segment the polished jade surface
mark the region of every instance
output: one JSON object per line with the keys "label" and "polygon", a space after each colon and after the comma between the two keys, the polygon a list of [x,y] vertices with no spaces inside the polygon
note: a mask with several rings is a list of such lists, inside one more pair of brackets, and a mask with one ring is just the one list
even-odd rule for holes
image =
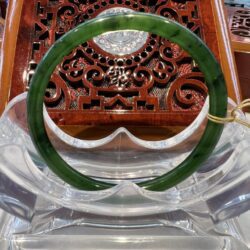
{"label": "polished jade surface", "polygon": [[[43,113],[43,104],[45,92],[52,73],[65,56],[69,54],[75,47],[105,32],[120,30],[138,30],[153,33],[170,40],[175,43],[179,44],[183,49],[189,53],[199,66],[199,69],[203,72],[209,92],[210,107],[209,114],[220,117],[225,117],[227,112],[227,91],[223,74],[221,70],[220,66],[211,52],[203,42],[197,36],[187,29],[174,21],[156,15],[140,13],[131,13],[129,14],[120,14],[97,18],[81,24],[60,38],[50,49],[39,64],[32,79],[28,95],[27,106],[28,120],[31,136],[34,144],[37,150],[50,169],[62,179],[76,188],[84,190],[95,191],[110,188],[113,184],[98,181],[83,175],[75,170],[64,161],[59,155],[51,143],[47,135],[44,124]],[[178,166],[173,170],[155,179],[139,183],[138,185],[152,191],[161,191],[173,187],[194,173],[210,155],[213,151],[221,135],[223,129],[223,125],[208,121],[206,129],[201,139],[196,147],[188,157]]]}

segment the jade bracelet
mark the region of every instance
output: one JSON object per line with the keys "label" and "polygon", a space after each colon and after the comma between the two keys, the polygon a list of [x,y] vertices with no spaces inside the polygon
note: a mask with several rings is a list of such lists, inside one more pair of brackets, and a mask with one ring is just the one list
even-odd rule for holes
{"label": "jade bracelet", "polygon": [[[51,170],[63,180],[76,188],[83,190],[94,191],[106,189],[114,186],[114,184],[98,181],[82,174],[74,169],[62,159],[50,141],[46,132],[43,115],[43,105],[46,89],[51,76],[57,66],[63,59],[67,55],[77,46],[103,33],[112,31],[125,30],[135,30],[149,32],[165,38],[178,45],[187,52],[198,64],[200,69],[204,75],[209,94],[209,114],[219,117],[225,117],[227,112],[227,91],[223,74],[220,66],[211,52],[199,37],[186,28],[174,21],[153,14],[135,13],[128,13],[96,18],[81,24],[56,41],[46,54],[39,64],[32,79],[27,100],[27,110],[30,133],[33,142],[38,152]],[[185,160],[173,170],[163,175],[151,180],[139,183],[138,185],[149,190],[156,191],[162,191],[173,187],[193,174],[212,153],[220,137],[223,130],[223,125],[208,121],[205,131],[197,146]]]}

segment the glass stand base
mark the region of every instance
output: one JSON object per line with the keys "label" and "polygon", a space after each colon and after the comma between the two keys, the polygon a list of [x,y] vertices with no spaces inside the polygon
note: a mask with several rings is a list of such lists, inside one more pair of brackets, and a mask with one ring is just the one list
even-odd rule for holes
{"label": "glass stand base", "polygon": [[73,250],[88,249],[112,249],[149,249],[180,250],[184,249],[201,250],[211,249],[216,250],[246,250],[250,249],[249,231],[250,227],[249,220],[250,214],[249,212],[233,219],[228,220],[215,225],[206,231],[190,219],[181,219],[176,217],[171,220],[164,215],[160,215],[152,220],[141,218],[141,225],[138,221],[138,218],[134,218],[133,224],[126,218],[111,221],[104,217],[97,223],[95,216],[91,219],[87,216],[76,220],[65,220],[54,219],[48,214],[37,222],[36,219],[29,221],[23,220],[0,209],[0,250],[54,250],[69,249]]}
{"label": "glass stand base", "polygon": [[204,124],[208,106],[206,105],[196,121],[182,133],[162,141],[144,141],[134,136],[123,128],[101,140],[89,141],[73,138],[64,133],[52,124],[48,116],[45,120],[51,135],[61,154],[76,169],[90,176],[100,179],[108,179],[118,184],[115,188],[99,192],[90,192],[77,190],[66,184],[53,174],[35,151],[29,135],[26,120],[26,95],[22,94],[11,102],[0,120],[0,250],[13,250],[102,249],[224,249],[244,250],[249,248],[249,215],[243,214],[250,209],[250,197],[249,193],[250,181],[249,161],[250,131],[237,124],[227,124],[220,141],[213,154],[194,175],[174,188],[161,192],[151,192],[135,185],[139,181],[161,175],[177,166],[189,153],[197,141]]}
{"label": "glass stand base", "polygon": [[154,236],[140,235],[126,236],[128,235],[120,236],[108,236],[94,235],[72,236],[58,235],[56,236],[15,236],[11,242],[5,241],[0,242],[0,246],[2,250],[53,250],[70,249],[78,250],[87,249],[92,250],[100,249],[104,250],[121,249],[130,249],[137,250],[135,249],[170,250],[202,250],[200,249],[207,250],[234,250],[236,249],[245,250],[249,249],[236,240],[231,237],[191,237],[183,236],[179,237],[173,236]]}

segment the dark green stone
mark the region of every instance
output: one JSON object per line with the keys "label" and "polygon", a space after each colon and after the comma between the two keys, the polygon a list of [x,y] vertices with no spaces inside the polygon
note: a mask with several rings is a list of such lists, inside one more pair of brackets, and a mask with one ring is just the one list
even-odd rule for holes
{"label": "dark green stone", "polygon": [[[100,190],[112,187],[113,185],[108,183],[97,181],[81,174],[69,166],[59,155],[52,145],[47,135],[44,124],[43,115],[43,102],[46,89],[52,73],[58,64],[60,64],[64,56],[68,55],[77,46],[105,32],[127,29],[138,30],[153,33],[168,39],[175,43],[179,44],[185,51],[187,51],[198,64],[200,69],[204,74],[207,86],[209,90],[210,110],[210,114],[221,117],[225,117],[227,110],[227,92],[223,75],[220,66],[211,52],[203,42],[193,33],[179,24],[171,20],[155,15],[139,13],[131,13],[133,14],[113,15],[102,17],[89,21],[80,25],[66,34],[61,38],[52,46],[38,66],[32,80],[28,96],[27,105],[28,121],[31,137],[36,148],[39,153],[51,170],[66,182],[77,188],[85,190]],[[173,187],[194,173],[209,156],[213,151],[221,135],[223,129],[223,125],[208,121],[206,129],[200,141],[197,146],[184,162],[170,172],[155,179],[137,184],[140,186],[153,191],[161,191]]]}

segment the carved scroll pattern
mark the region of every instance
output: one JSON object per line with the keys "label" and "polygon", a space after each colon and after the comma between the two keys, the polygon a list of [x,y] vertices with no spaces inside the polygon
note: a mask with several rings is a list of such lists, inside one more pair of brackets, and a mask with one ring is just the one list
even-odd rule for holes
{"label": "carved scroll pattern", "polygon": [[[88,41],[71,52],[56,69],[49,84],[46,95],[46,106],[52,110],[68,110],[107,111],[121,110],[133,112],[142,111],[150,112],[155,111],[199,111],[204,103],[207,91],[204,85],[204,80],[195,63],[186,52],[177,45],[150,33],[144,46],[133,54],[120,56],[109,54],[103,50],[92,41]],[[33,49],[30,62],[30,79],[37,64],[52,44],[65,33],[79,24],[95,17],[106,9],[116,7],[123,7],[132,9],[136,11],[155,13],[173,19],[184,25],[202,37],[202,30],[197,1],[193,0],[180,1],[174,0],[142,0],[138,1],[118,0],[101,1],[81,0],[39,0],[37,4],[33,41]]]}
{"label": "carved scroll pattern", "polygon": [[244,9],[246,10],[239,10],[235,11],[235,12],[232,19],[231,28],[232,33],[237,36],[242,37],[249,38],[250,40],[250,10]]}

